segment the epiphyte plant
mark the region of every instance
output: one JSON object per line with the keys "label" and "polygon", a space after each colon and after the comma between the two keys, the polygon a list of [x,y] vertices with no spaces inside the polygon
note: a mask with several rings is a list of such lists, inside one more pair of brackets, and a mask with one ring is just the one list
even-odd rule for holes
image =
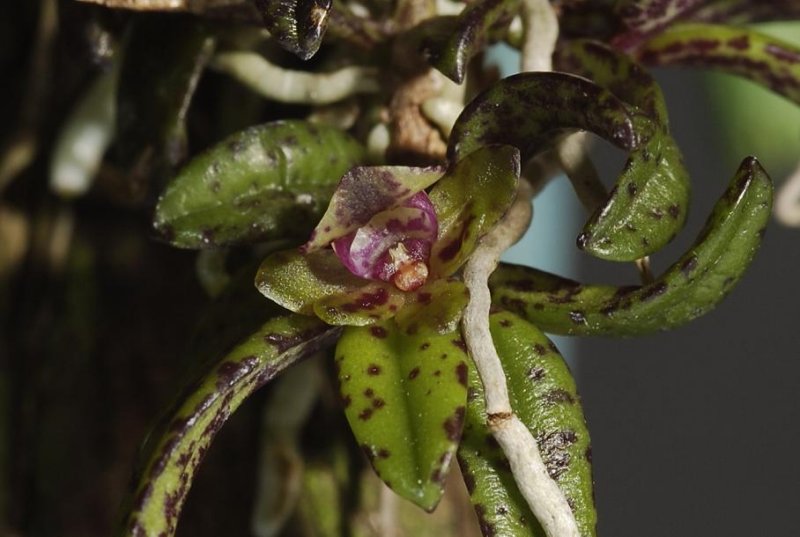
{"label": "epiphyte plant", "polygon": [[[670,243],[686,224],[691,181],[670,128],[662,92],[647,67],[679,65],[717,69],[750,79],[800,105],[800,49],[746,27],[744,23],[800,17],[800,3],[735,0],[539,0],[308,2],[289,0],[97,0],[111,10],[135,10],[113,38],[111,64],[65,124],[53,159],[52,186],[61,196],[86,193],[111,140],[116,145],[108,160],[126,175],[137,202],[152,211],[157,238],[178,248],[197,250],[197,278],[216,300],[209,314],[218,328],[202,331],[193,347],[213,356],[198,366],[145,444],[132,490],[121,515],[119,536],[174,536],[193,477],[216,433],[245,399],[270,381],[277,384],[266,414],[293,416],[270,429],[281,449],[261,461],[262,489],[252,528],[259,535],[390,535],[397,531],[460,536],[466,530],[454,526],[419,529],[414,515],[398,517],[394,493],[425,511],[446,508],[448,475],[460,469],[483,535],[585,537],[596,535],[589,434],[574,383],[561,355],[544,334],[633,336],[677,327],[713,309],[742,277],[758,249],[772,210],[773,182],[755,158],[746,155],[692,246],[661,275],[650,274],[648,257]],[[583,252],[604,260],[636,263],[643,283],[621,287],[576,282],[529,267],[499,263],[499,256],[528,230],[537,193],[548,180],[564,171],[590,215],[575,243]],[[248,88],[250,101],[231,108],[233,118],[205,117],[201,127],[192,124],[193,103],[206,76],[214,76],[218,94]],[[303,463],[303,427],[316,426],[313,405],[342,408],[355,442],[339,432],[330,434],[314,459]],[[623,168],[608,192],[588,158],[589,131],[628,154]],[[482,63],[487,46],[503,41],[520,51],[520,73],[501,80]],[[268,102],[270,122],[258,123],[260,98]],[[329,382],[340,395],[335,403],[321,396]],[[207,140],[208,149],[197,151],[192,136]],[[790,214],[797,206],[783,198],[777,203]],[[294,461],[293,471],[282,470],[280,456]],[[365,475],[365,460],[384,485]]]}

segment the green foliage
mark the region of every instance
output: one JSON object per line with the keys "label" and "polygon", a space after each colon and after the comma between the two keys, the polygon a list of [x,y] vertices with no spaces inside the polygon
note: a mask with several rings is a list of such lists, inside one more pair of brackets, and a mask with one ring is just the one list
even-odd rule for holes
{"label": "green foliage", "polygon": [[[441,504],[452,457],[457,453],[483,535],[544,536],[546,520],[536,521],[494,436],[484,398],[495,385],[481,381],[470,359],[483,349],[464,340],[477,321],[461,317],[471,298],[460,272],[486,235],[498,227],[528,180],[536,191],[544,180],[529,163],[559,166],[557,151],[568,134],[590,130],[629,156],[609,193],[597,182],[588,186],[600,201],[577,239],[578,248],[605,261],[635,261],[663,249],[683,227],[689,210],[690,182],[659,85],[643,65],[691,65],[718,69],[747,78],[800,104],[800,51],[790,44],[732,24],[800,15],[796,2],[637,0],[557,3],[562,32],[554,54],[555,72],[526,72],[497,81],[479,64],[488,44],[501,40],[524,46],[532,15],[519,0],[468,2],[458,14],[439,12],[447,3],[399,1],[249,0],[218,5],[190,2],[193,16],[132,16],[122,39],[115,148],[109,161],[128,181],[128,203],[147,207],[159,238],[180,249],[208,249],[214,263],[200,267],[228,288],[210,309],[190,350],[197,371],[148,440],[119,534],[171,537],[198,466],[218,430],[244,400],[288,366],[312,352],[336,345],[329,380],[337,384],[340,398],[320,397],[314,412],[293,414],[298,430],[288,457],[307,456],[282,483],[304,493],[296,505],[284,505],[267,526],[306,536],[370,535],[375,502],[364,497],[382,486],[361,475],[359,445],[383,483],[427,512]],[[621,287],[579,283],[529,267],[501,265],[489,281],[494,306],[484,343],[498,352],[514,412],[533,435],[549,475],[564,494],[583,537],[595,536],[590,441],[575,384],[560,354],[544,334],[635,336],[679,326],[713,309],[741,278],[759,247],[772,205],[772,181],[753,157],[747,157],[688,252],[651,283]],[[227,54],[229,73],[243,57],[268,66],[280,79],[257,82],[280,85],[287,102],[262,106],[221,74],[195,92],[216,51]],[[331,412],[331,400],[339,399],[357,445],[348,447],[349,433],[343,426],[316,443],[303,437]],[[332,71],[351,67],[371,75],[369,94],[346,76],[337,81],[336,104],[314,92]],[[444,535],[448,526],[402,521],[401,526],[415,535]],[[253,126],[222,139],[223,125],[251,117]],[[192,141],[221,140],[183,165]],[[228,103],[193,119],[193,100]],[[358,237],[360,251],[348,258],[339,248]],[[526,20],[521,43],[511,22],[522,14]],[[81,163],[94,170],[104,149],[93,148],[94,162]],[[63,151],[80,163],[80,146]],[[303,87],[302,107],[293,97]]]}
{"label": "green foliage", "polygon": [[630,336],[675,328],[709,311],[730,292],[751,262],[759,246],[771,211],[772,201],[772,182],[756,160],[751,158],[744,161],[727,190],[717,204],[694,245],[658,279],[646,286],[622,287],[583,284],[525,267],[504,266],[491,279],[493,298],[497,303],[522,315],[546,331],[557,334]]}
{"label": "green foliage", "polygon": [[[590,440],[574,381],[565,362],[556,348],[536,326],[509,312],[498,312],[491,315],[491,333],[508,379],[512,406],[520,419],[536,438],[549,473],[564,492],[577,518],[582,537],[595,536],[596,513],[594,508]],[[508,468],[508,462],[487,428],[483,387],[477,374],[471,368],[469,379],[469,395],[464,436],[457,455],[484,535],[500,535],[512,537],[543,536],[543,532],[521,495]]]}
{"label": "green foliage", "polygon": [[299,238],[305,236],[324,211],[333,189],[343,173],[365,159],[364,148],[351,137],[337,129],[294,120],[275,122],[253,127],[235,134],[194,158],[181,170],[164,191],[156,208],[154,226],[164,239],[176,246],[186,248],[209,248],[284,238]]}
{"label": "green foliage", "polygon": [[347,327],[336,348],[336,361],[341,394],[347,418],[357,442],[365,452],[378,475],[399,495],[430,511],[436,507],[442,495],[449,465],[460,440],[465,411],[467,388],[467,354],[458,330],[439,334],[423,326],[411,331],[404,331],[391,321],[368,327]]}
{"label": "green foliage", "polygon": [[129,506],[125,523],[121,531],[123,535],[151,535],[174,534],[181,509],[198,466],[214,437],[227,419],[248,396],[291,364],[334,340],[339,331],[312,318],[281,314],[265,322],[259,329],[220,359],[209,364],[200,379],[188,384],[186,389],[176,400],[145,448],[147,456]]}

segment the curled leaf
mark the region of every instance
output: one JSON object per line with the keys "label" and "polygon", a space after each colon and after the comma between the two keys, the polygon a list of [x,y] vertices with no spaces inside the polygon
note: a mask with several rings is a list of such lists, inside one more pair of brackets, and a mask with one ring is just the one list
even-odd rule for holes
{"label": "curled leaf", "polygon": [[310,59],[319,49],[328,24],[328,19],[332,4],[332,0],[254,0],[255,4],[262,16],[266,28],[282,47],[304,60]]}
{"label": "curled leaf", "polygon": [[457,271],[474,250],[480,238],[491,230],[509,208],[516,194],[516,187],[520,171],[519,150],[510,146],[491,145],[477,150],[454,164],[430,192],[430,199],[435,207],[439,223],[439,235],[431,253],[430,267],[431,277],[446,277]]}
{"label": "curled leaf", "polygon": [[491,144],[502,144],[518,147],[523,162],[547,148],[557,135],[567,131],[588,130],[624,150],[633,150],[642,143],[641,134],[634,126],[631,108],[609,91],[585,79],[562,73],[520,73],[503,79],[479,95],[468,104],[457,120],[452,130],[447,153],[454,162],[482,147]]}
{"label": "curled leaf", "polygon": [[[545,150],[563,133],[580,129],[592,131],[631,154],[608,199],[590,219],[579,239],[579,246],[589,253],[601,258],[619,261],[631,261],[658,250],[673,238],[685,221],[689,184],[679,151],[660,121],[658,89],[651,86],[649,75],[636,82],[640,89],[625,91],[626,95],[641,103],[643,108],[627,103],[607,89],[583,78],[562,73],[525,73],[504,79],[474,99],[464,110],[453,128],[449,149],[452,157],[458,159],[476,147],[492,143],[503,143],[520,148],[523,161]],[[625,70],[602,74],[603,81],[610,84]],[[651,111],[659,115],[658,121],[648,116]]]}
{"label": "curled leaf", "polygon": [[586,285],[529,268],[505,265],[496,271],[490,279],[494,302],[520,314],[547,332],[570,335],[594,335],[629,336],[674,328],[708,312],[720,302],[740,279],[754,257],[770,215],[773,188],[771,180],[755,159],[749,157],[742,164],[727,190],[718,202],[695,243],[681,258],[653,282],[645,286],[617,287],[602,285]]}
{"label": "curled leaf", "polygon": [[372,167],[356,167],[342,177],[326,211],[307,243],[303,247],[304,251],[313,251],[326,246],[333,241],[367,224],[377,214],[397,206],[432,184],[441,177],[444,170],[439,167],[374,166]]}
{"label": "curled leaf", "polygon": [[159,535],[170,537],[175,534],[179,516],[197,468],[213,439],[228,418],[248,396],[288,366],[325,345],[332,343],[340,331],[312,318],[291,315],[277,317],[268,321],[249,337],[218,361],[211,363],[199,380],[193,383],[179,398],[160,427],[151,435],[143,468],[137,475],[137,483],[120,536]]}
{"label": "curled leaf", "polygon": [[364,148],[347,134],[335,128],[295,120],[275,122],[249,128],[233,135],[190,161],[167,187],[161,197],[155,211],[154,224],[156,231],[173,245],[186,248],[206,248],[254,242],[287,237],[299,238],[306,235],[323,212],[337,182],[343,173],[365,158]]}
{"label": "curled leaf", "polygon": [[394,316],[404,302],[404,295],[393,285],[385,282],[365,280],[354,275],[344,267],[332,250],[326,249],[304,254],[296,250],[288,250],[275,253],[266,258],[259,268],[256,278],[256,286],[263,295],[289,310],[306,315],[317,315],[331,325],[367,325]]}
{"label": "curled leaf", "polygon": [[435,508],[441,497],[450,462],[460,441],[466,403],[467,357],[459,332],[439,334],[425,329],[413,335],[401,332],[392,320],[369,327],[347,327],[336,348],[336,361],[341,394],[345,407],[345,413],[358,443],[362,446],[378,475],[399,495],[430,511]]}
{"label": "curled leaf", "polygon": [[486,45],[496,40],[506,32],[510,23],[519,10],[521,0],[488,0],[470,4],[458,15],[446,37],[428,41],[423,49],[428,58],[429,63],[455,82],[461,84],[464,79],[469,61],[485,49]]}
{"label": "curled leaf", "polygon": [[800,105],[800,48],[770,36],[749,29],[719,25],[686,23],[672,26],[660,35],[648,41],[638,53],[642,62],[653,65],[688,65],[715,69],[747,78],[764,86]]}
{"label": "curled leaf", "polygon": [[582,76],[607,89],[623,101],[634,106],[666,128],[668,124],[668,116],[663,94],[658,84],[644,68],[627,55],[616,50],[601,42],[587,39],[576,39],[565,43],[556,49],[554,61],[558,69]]}
{"label": "curled leaf", "polygon": [[[536,439],[544,462],[550,475],[563,491],[574,514],[582,537],[595,536],[596,513],[594,507],[590,439],[574,381],[565,362],[553,344],[532,324],[508,312],[497,312],[490,316],[491,335],[506,374],[512,408]],[[477,373],[471,369],[469,379],[469,394],[463,439],[458,451],[458,459],[484,536],[541,537],[544,533],[518,489],[508,466],[508,462],[487,427],[483,387]]]}

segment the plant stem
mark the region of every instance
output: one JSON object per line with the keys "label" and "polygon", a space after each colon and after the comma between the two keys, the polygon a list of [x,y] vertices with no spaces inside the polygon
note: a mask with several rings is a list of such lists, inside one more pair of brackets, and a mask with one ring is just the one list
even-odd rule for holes
{"label": "plant stem", "polygon": [[482,241],[464,268],[464,281],[470,292],[470,300],[462,320],[464,337],[485,389],[487,425],[508,459],[517,486],[548,537],[579,537],[577,523],[564,495],[554,480],[550,478],[533,435],[514,413],[511,407],[504,371],[491,337],[489,322],[491,297],[487,282],[489,276],[496,267],[501,254],[521,237],[527,229],[532,218],[531,191],[528,183],[521,181],[517,199],[501,222]]}

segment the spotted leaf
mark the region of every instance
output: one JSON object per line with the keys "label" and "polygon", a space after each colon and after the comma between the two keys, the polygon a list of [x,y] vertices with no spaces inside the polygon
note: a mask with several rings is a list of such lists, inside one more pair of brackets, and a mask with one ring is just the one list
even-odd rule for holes
{"label": "spotted leaf", "polygon": [[708,0],[622,0],[617,4],[618,12],[627,30],[622,34],[617,36],[614,40],[615,46],[627,50],[634,48],[650,36],[655,35],[676,21],[688,15],[691,11],[708,2]]}
{"label": "spotted leaf", "polygon": [[479,239],[491,229],[507,211],[514,199],[520,170],[519,150],[510,146],[491,145],[477,150],[454,164],[430,192],[430,198],[436,210],[439,223],[439,234],[431,255],[430,272],[433,277],[446,277],[458,270],[475,248]]}
{"label": "spotted leaf", "polygon": [[302,59],[307,60],[316,54],[322,42],[328,23],[329,15],[332,5],[332,0],[254,0],[256,6],[261,14],[266,28],[283,48],[293,53]]}
{"label": "spotted leaf", "polygon": [[609,90],[621,100],[636,107],[665,128],[668,124],[668,115],[662,91],[655,80],[643,67],[626,55],[601,42],[587,39],[576,39],[565,43],[556,50],[554,61],[558,69],[582,76]]}
{"label": "spotted leaf", "polygon": [[267,257],[261,265],[256,276],[256,286],[263,295],[289,310],[306,315],[317,315],[328,323],[338,325],[365,325],[394,316],[404,302],[404,295],[391,284],[379,281],[365,280],[354,275],[344,267],[332,250],[326,249],[304,254],[296,250],[280,251]]}
{"label": "spotted leaf", "polygon": [[585,79],[563,73],[537,73],[518,74],[501,80],[480,94],[465,107],[453,127],[448,148],[450,160],[458,161],[481,147],[491,144],[510,145],[519,148],[523,163],[548,147],[557,135],[569,130],[589,130],[623,150],[635,150],[642,142],[642,133],[635,130],[632,109],[609,91]]}
{"label": "spotted leaf", "polygon": [[406,297],[406,305],[401,309],[396,317],[396,321],[400,329],[409,334],[414,334],[422,327],[442,334],[454,331],[457,327],[469,299],[469,293],[465,285],[460,281],[453,279],[441,279],[432,281]]}
{"label": "spotted leaf", "polygon": [[773,190],[771,180],[754,158],[748,158],[742,164],[726,192],[718,202],[694,245],[674,264],[652,283],[644,286],[619,287],[583,284],[525,267],[506,265],[500,267],[489,280],[494,302],[518,313],[548,332],[559,334],[629,336],[674,328],[710,311],[729,293],[742,276],[758,249],[765,226],[769,219]]}
{"label": "spotted leaf", "polygon": [[463,82],[469,61],[479,53],[485,51],[486,45],[496,40],[506,32],[510,23],[519,10],[521,4],[520,0],[487,0],[470,4],[459,14],[447,36],[426,44],[424,51],[430,63],[445,75],[459,84]]}
{"label": "spotted leaf", "polygon": [[687,65],[715,69],[747,78],[764,86],[800,105],[800,48],[770,36],[745,28],[719,25],[686,23],[672,26],[660,35],[648,41],[638,52],[642,62],[653,65]]}
{"label": "spotted leaf", "polygon": [[342,177],[326,211],[309,240],[304,246],[304,251],[312,251],[326,246],[333,241],[367,224],[377,214],[397,206],[432,184],[443,175],[444,170],[438,167],[373,166],[375,167],[356,167]]}
{"label": "spotted leaf", "polygon": [[293,120],[275,122],[249,128],[230,137],[190,161],[167,187],[161,197],[155,211],[154,224],[156,231],[173,245],[188,248],[205,248],[255,242],[290,237],[305,237],[323,213],[337,182],[346,171],[365,158],[365,150],[353,138],[335,128]]}
{"label": "spotted leaf", "polygon": [[347,327],[336,348],[336,361],[345,414],[356,438],[368,456],[376,472],[386,484],[401,496],[429,511],[434,509],[441,497],[450,462],[460,439],[466,403],[467,357],[460,334],[456,332],[440,334],[425,329],[413,334],[403,333],[392,320],[369,327]]}
{"label": "spotted leaf", "polygon": [[174,536],[182,507],[198,466],[216,434],[230,416],[248,396],[292,363],[334,341],[341,330],[327,326],[317,319],[293,315],[276,317],[268,321],[221,359],[211,363],[200,377],[189,384],[145,446],[142,471],[137,474],[135,491],[130,500],[121,534],[130,536],[153,535]]}
{"label": "spotted leaf", "polygon": [[800,18],[800,3],[796,0],[771,0],[767,1],[749,0],[712,0],[693,12],[691,16],[691,21],[730,24],[745,24],[757,22],[784,21]]}
{"label": "spotted leaf", "polygon": [[[562,73],[523,73],[503,80],[474,99],[464,110],[454,126],[449,148],[453,157],[458,158],[470,149],[491,143],[504,143],[520,148],[523,162],[549,147],[564,131],[589,130],[630,153],[628,160],[609,197],[587,223],[578,241],[580,247],[594,256],[617,261],[634,260],[658,250],[675,236],[685,221],[689,190],[688,180],[679,150],[663,126],[646,111],[652,107],[658,116],[657,89],[643,83],[639,89],[624,91],[625,95],[638,102],[629,105],[609,90],[583,78]],[[621,70],[602,74],[603,82],[612,86],[626,72]],[[648,107],[645,93],[654,99]]]}
{"label": "spotted leaf", "polygon": [[[506,374],[512,408],[536,439],[543,460],[551,477],[558,483],[574,513],[582,537],[595,536],[596,513],[594,507],[590,439],[573,379],[566,364],[556,348],[535,326],[509,312],[497,312],[490,316],[491,335]],[[458,460],[484,536],[543,537],[544,533],[515,484],[506,459],[487,427],[483,387],[476,372],[471,369],[469,379],[469,393],[464,434],[458,453]]]}

